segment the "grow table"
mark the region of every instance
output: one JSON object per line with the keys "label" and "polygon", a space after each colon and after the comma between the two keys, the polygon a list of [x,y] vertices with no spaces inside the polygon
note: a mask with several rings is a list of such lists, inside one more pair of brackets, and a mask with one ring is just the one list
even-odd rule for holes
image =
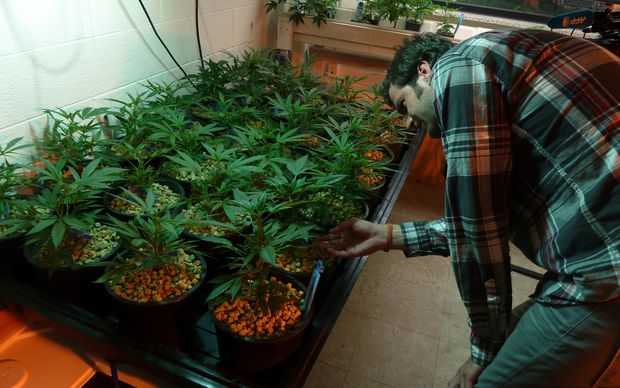
{"label": "grow table", "polygon": [[[366,262],[367,256],[340,261],[336,269],[337,276],[324,301],[315,308],[313,318],[306,331],[301,344],[286,362],[270,370],[254,376],[241,376],[220,363],[212,317],[205,308],[188,312],[176,328],[162,332],[161,341],[148,341],[140,338],[139,333],[121,323],[118,313],[106,298],[94,296],[86,303],[74,304],[42,290],[28,279],[17,275],[10,277],[0,274],[0,299],[10,310],[28,321],[37,321],[49,326],[95,354],[111,362],[112,367],[111,374],[115,374],[115,366],[128,365],[143,371],[172,386],[203,386],[302,387]],[[386,221],[407,177],[409,168],[422,141],[422,135],[412,135],[408,144],[403,146],[397,156],[398,167],[390,176],[381,199],[371,212],[370,220],[381,223]],[[170,342],[167,337],[171,332],[178,333]]]}

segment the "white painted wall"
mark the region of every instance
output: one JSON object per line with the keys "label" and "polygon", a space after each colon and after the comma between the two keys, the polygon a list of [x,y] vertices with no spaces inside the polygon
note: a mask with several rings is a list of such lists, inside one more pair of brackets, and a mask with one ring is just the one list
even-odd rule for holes
{"label": "white painted wall", "polygon": [[[17,136],[27,135],[29,127],[40,129],[45,125],[40,109],[61,107],[70,109],[86,106],[110,106],[109,98],[123,98],[126,94],[140,89],[139,84],[147,80],[169,82],[183,75],[170,58],[152,30],[138,0],[0,0],[0,145]],[[256,48],[268,44],[269,19],[275,15],[265,15],[264,0],[199,0],[199,28],[204,57],[222,55],[222,50],[238,53],[249,47]],[[142,0],[160,36],[187,73],[196,72],[199,62],[194,15],[194,0]]]}

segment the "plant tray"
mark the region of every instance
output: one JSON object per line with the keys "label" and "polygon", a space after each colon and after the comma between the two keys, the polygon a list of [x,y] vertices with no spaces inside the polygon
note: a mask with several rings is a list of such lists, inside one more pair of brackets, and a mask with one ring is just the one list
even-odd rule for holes
{"label": "plant tray", "polygon": [[[127,363],[175,386],[189,387],[194,386],[295,387],[302,387],[366,262],[367,256],[354,259],[340,260],[336,268],[337,276],[323,303],[315,306],[314,316],[306,331],[301,344],[287,361],[274,368],[256,375],[244,376],[236,373],[220,363],[214,323],[206,308],[190,310],[174,327],[163,331],[179,333],[177,338],[168,338],[164,335],[157,341],[146,341],[140,337],[140,333],[121,323],[118,310],[101,295],[93,294],[93,300],[86,306],[79,306],[68,302],[59,296],[51,295],[25,279],[0,275],[0,302],[27,319],[35,319],[70,337],[91,351],[117,363]],[[400,168],[390,175],[381,200],[371,210],[370,220],[382,223],[386,221],[405,181],[423,137],[414,134],[408,145],[403,146],[397,160]]]}

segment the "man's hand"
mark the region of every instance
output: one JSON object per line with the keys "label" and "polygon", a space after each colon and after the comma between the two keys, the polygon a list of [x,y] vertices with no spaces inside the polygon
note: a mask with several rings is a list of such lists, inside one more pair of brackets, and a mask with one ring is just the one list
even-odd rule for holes
{"label": "man's hand", "polygon": [[479,376],[485,368],[485,367],[479,365],[474,363],[469,357],[468,360],[460,367],[455,375],[448,384],[448,388],[473,388],[474,384],[476,383]]}
{"label": "man's hand", "polygon": [[317,246],[326,251],[331,255],[336,257],[345,258],[361,256],[370,254],[382,249],[385,247],[387,232],[387,226],[382,224],[377,224],[356,218],[352,218],[339,224],[330,230],[328,234],[320,238],[317,242]]}

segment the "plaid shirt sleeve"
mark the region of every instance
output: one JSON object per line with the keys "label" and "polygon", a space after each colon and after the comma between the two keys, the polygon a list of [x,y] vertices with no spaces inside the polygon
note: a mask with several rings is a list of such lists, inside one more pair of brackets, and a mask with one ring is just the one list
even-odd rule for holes
{"label": "plaid shirt sleeve", "polygon": [[435,67],[432,87],[436,94],[435,102],[447,163],[445,232],[455,275],[463,302],[468,312],[471,329],[471,357],[476,364],[488,366],[504,342],[511,309],[511,293],[509,249],[509,186],[512,159],[510,143],[510,125],[502,83],[481,62],[448,53],[441,58]]}
{"label": "plaid shirt sleeve", "polygon": [[407,257],[422,256],[433,254],[445,256],[449,256],[449,251],[445,233],[446,224],[444,219],[434,220],[436,221],[422,222],[408,222],[401,224],[401,228],[405,244],[404,253]]}

